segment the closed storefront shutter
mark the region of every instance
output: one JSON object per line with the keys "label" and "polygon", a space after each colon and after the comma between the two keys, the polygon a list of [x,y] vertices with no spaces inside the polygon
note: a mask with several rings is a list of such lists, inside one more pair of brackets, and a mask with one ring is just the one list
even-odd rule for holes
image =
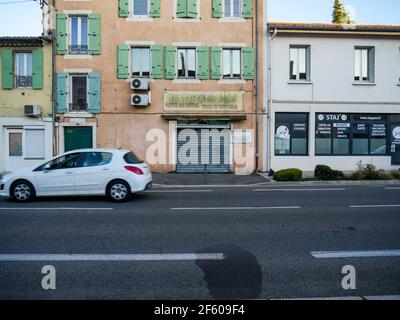
{"label": "closed storefront shutter", "polygon": [[[207,164],[207,171],[210,173],[228,173],[230,170],[230,131],[226,129],[212,129],[205,127],[203,128],[189,129],[192,133],[189,140],[189,136],[188,129],[178,129],[177,154],[177,164],[176,171],[179,173],[204,173],[204,165]],[[206,136],[202,135],[202,130],[207,130],[208,134]]]}

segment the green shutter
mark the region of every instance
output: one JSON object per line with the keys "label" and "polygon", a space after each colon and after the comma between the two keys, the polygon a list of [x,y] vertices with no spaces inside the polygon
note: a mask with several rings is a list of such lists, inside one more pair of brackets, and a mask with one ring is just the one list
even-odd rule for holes
{"label": "green shutter", "polygon": [[101,15],[99,14],[89,14],[89,53],[94,55],[98,55],[101,54]]}
{"label": "green shutter", "polygon": [[187,14],[187,0],[177,0],[177,10],[176,14],[178,18],[186,18]]}
{"label": "green shutter", "polygon": [[118,45],[117,50],[117,62],[118,66],[117,71],[117,78],[120,79],[128,79],[129,77],[129,46],[127,45]]}
{"label": "green shutter", "polygon": [[254,80],[255,64],[255,52],[253,47],[247,47],[243,48],[243,79],[246,80]]}
{"label": "green shutter", "polygon": [[221,48],[219,47],[211,47],[211,60],[210,58],[211,64],[211,79],[215,80],[219,80],[221,76]]}
{"label": "green shutter", "polygon": [[187,0],[187,8],[186,17],[191,18],[196,18],[197,16],[197,0]]}
{"label": "green shutter", "polygon": [[32,53],[32,88],[35,89],[42,89],[43,87],[43,51],[41,50],[34,50]]}
{"label": "green shutter", "polygon": [[222,0],[213,0],[212,5],[212,16],[215,18],[221,18],[222,16]]}
{"label": "green shutter", "polygon": [[1,53],[1,58],[2,64],[1,62],[2,72],[2,88],[5,89],[13,89],[14,80],[13,67],[13,54],[12,50],[4,49]]}
{"label": "green shutter", "polygon": [[119,17],[128,17],[129,15],[129,0],[118,0],[118,7]]}
{"label": "green shutter", "polygon": [[165,79],[171,80],[175,79],[176,74],[175,71],[175,66],[176,48],[173,46],[169,46],[165,47]]}
{"label": "green shutter", "polygon": [[208,80],[209,78],[209,49],[208,47],[200,46],[197,51],[198,53],[198,68],[197,72],[198,76],[198,79],[203,80]]}
{"label": "green shutter", "polygon": [[253,18],[253,0],[243,0],[243,18],[249,19]]}
{"label": "green shutter", "polygon": [[67,15],[62,13],[56,15],[56,53],[62,55],[67,54]]}
{"label": "green shutter", "polygon": [[160,16],[160,0],[151,0],[150,5],[150,16],[154,18],[159,18]]}
{"label": "green shutter", "polygon": [[89,95],[88,102],[88,112],[91,113],[100,113],[101,107],[101,88],[100,73],[96,72],[93,72],[88,74],[88,80],[89,84],[88,97]]}
{"label": "green shutter", "polygon": [[163,46],[159,45],[154,45],[152,46],[151,47],[151,65],[152,63],[151,70],[151,78],[154,79],[162,79],[163,77]]}
{"label": "green shutter", "polygon": [[57,73],[57,101],[56,112],[59,113],[63,113],[67,112],[67,73]]}

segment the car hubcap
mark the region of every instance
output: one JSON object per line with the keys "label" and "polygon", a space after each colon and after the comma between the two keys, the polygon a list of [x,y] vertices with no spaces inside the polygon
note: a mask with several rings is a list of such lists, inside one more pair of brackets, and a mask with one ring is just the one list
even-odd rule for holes
{"label": "car hubcap", "polygon": [[120,200],[125,199],[128,193],[127,187],[123,184],[116,184],[112,186],[111,191],[111,197],[117,200]]}
{"label": "car hubcap", "polygon": [[29,186],[25,184],[19,184],[15,187],[14,191],[14,195],[16,199],[21,200],[26,200],[29,198],[31,194],[31,190]]}

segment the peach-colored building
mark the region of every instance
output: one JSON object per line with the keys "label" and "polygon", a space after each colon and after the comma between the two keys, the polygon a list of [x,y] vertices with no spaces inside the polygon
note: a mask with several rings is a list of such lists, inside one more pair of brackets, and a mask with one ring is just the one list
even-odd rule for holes
{"label": "peach-colored building", "polygon": [[221,172],[249,173],[256,169],[257,151],[259,170],[263,161],[261,115],[258,126],[260,135],[256,135],[257,119],[261,112],[263,97],[263,73],[261,67],[257,76],[256,65],[256,12],[259,20],[259,37],[258,61],[262,66],[263,48],[263,1],[245,0],[80,0],[58,0],[52,2],[56,10],[56,49],[58,136],[57,134],[58,152],[84,147],[118,147],[130,149],[141,158],[151,164],[153,171],[201,172],[208,163],[208,171]]}

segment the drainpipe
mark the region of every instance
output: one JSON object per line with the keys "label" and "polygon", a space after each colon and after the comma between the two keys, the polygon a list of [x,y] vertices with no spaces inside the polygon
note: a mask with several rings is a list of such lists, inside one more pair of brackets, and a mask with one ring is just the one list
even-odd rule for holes
{"label": "drainpipe", "polygon": [[271,167],[271,159],[272,153],[271,146],[272,148],[271,142],[271,138],[270,132],[272,135],[271,128],[273,127],[272,120],[272,107],[273,103],[272,92],[272,61],[273,45],[273,41],[279,31],[276,28],[271,36],[267,28],[267,33],[269,38],[268,71],[268,101],[266,110],[264,110],[264,113],[267,126],[265,136],[266,134],[266,144],[267,160],[266,167],[268,174],[272,168]]}
{"label": "drainpipe", "polygon": [[[56,85],[57,87],[56,78],[56,22],[56,15],[55,17],[56,11],[56,0],[52,0],[52,4],[54,8],[54,16],[50,18],[52,18],[52,23],[53,23],[51,31],[52,33],[52,140],[53,152],[53,156],[57,155],[57,139],[56,116]],[[50,6],[50,0],[49,5],[50,14],[52,14]]]}
{"label": "drainpipe", "polygon": [[256,27],[255,36],[256,37],[255,41],[256,53],[255,51],[256,58],[255,56],[256,61],[255,66],[255,77],[256,81],[255,85],[256,105],[256,118],[255,131],[256,129],[255,138],[255,151],[256,155],[255,172],[258,173],[259,169],[259,0],[255,0],[255,11],[256,15],[255,20]]}

